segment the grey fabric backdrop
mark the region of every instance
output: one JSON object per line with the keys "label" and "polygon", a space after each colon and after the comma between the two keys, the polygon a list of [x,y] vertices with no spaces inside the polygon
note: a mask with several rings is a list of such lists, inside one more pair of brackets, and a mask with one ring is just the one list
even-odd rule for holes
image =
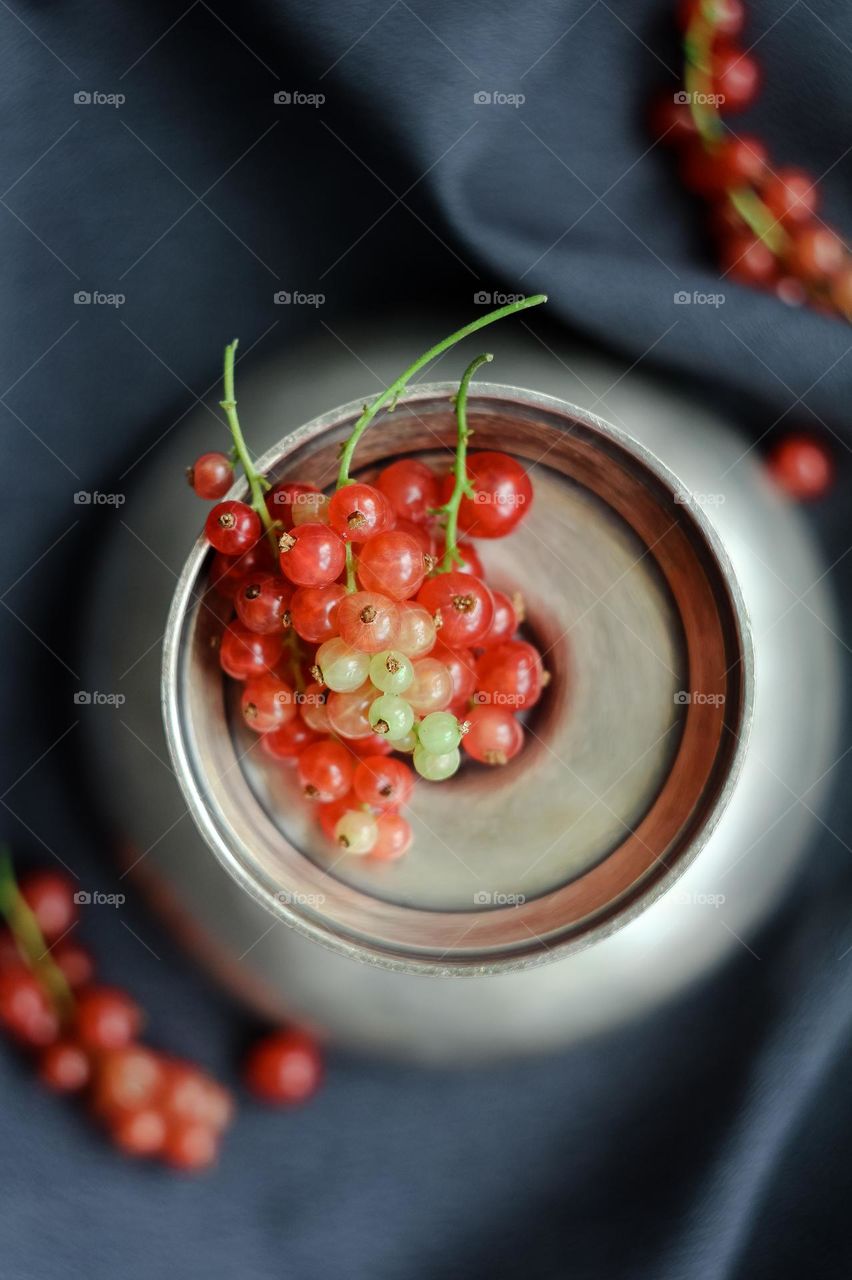
{"label": "grey fabric backdrop", "polygon": [[[63,858],[82,876],[114,889],[84,763],[72,724],[78,605],[105,514],[72,504],[75,489],[104,489],[214,382],[222,340],[237,332],[265,356],[318,323],[310,309],[273,305],[276,289],[325,292],[327,321],[437,300],[467,317],[476,288],[549,289],[556,318],[605,347],[699,383],[752,433],[819,419],[838,436],[839,486],[813,513],[842,601],[849,597],[848,326],[731,286],[724,312],[672,306],[675,289],[718,290],[699,213],[643,130],[644,105],[654,86],[675,87],[676,48],[666,3],[544,0],[535,3],[360,0],[171,5],[9,2],[2,7],[2,476],[2,823],[22,859]],[[848,1275],[849,1016],[852,1003],[850,791],[838,788],[797,893],[756,942],[706,985],[641,1025],[549,1060],[455,1076],[379,1067],[332,1055],[327,1089],[311,1108],[281,1119],[245,1106],[216,1173],[193,1183],[119,1161],[72,1108],[43,1094],[16,1055],[0,1051],[1,1275],[12,1280],[268,1277],[638,1277],[660,1280]],[[750,30],[769,81],[759,106],[742,121],[769,139],[775,157],[823,172],[826,214],[850,235],[852,14],[842,0],[749,0]],[[120,918],[102,912],[86,926],[106,973],[126,982],[150,1010],[152,1038],[227,1075],[249,1025],[191,967],[134,898]],[[76,290],[125,294],[124,306],[74,305]],[[274,103],[275,92],[325,93],[323,108]],[[475,105],[479,91],[526,95],[522,107]],[[121,105],[74,101],[78,93],[124,94]]]}

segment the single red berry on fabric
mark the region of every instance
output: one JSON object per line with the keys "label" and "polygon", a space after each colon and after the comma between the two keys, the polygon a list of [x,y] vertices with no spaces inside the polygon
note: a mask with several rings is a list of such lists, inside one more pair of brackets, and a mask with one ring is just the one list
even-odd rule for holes
{"label": "single red berry on fabric", "polygon": [[770,287],[776,280],[779,268],[778,261],[767,245],[748,232],[728,237],[721,247],[720,260],[724,275],[735,281],[755,287]]}
{"label": "single red berry on fabric", "polygon": [[[459,507],[458,525],[461,532],[476,538],[500,538],[513,531],[531,508],[533,497],[532,483],[524,467],[515,459],[504,453],[491,451],[470,454],[467,466],[468,478],[474,492],[474,498],[463,497]],[[452,478],[447,476],[442,485],[442,498],[446,501],[452,491]]]}
{"label": "single red berry on fabric", "polygon": [[414,596],[419,589],[426,574],[427,566],[420,544],[417,539],[404,532],[394,530],[389,532],[379,533],[363,546],[358,557],[357,572],[360,585],[367,591],[382,593],[398,601]]}
{"label": "single red berry on fabric", "polygon": [[209,1125],[191,1122],[168,1125],[162,1151],[163,1157],[168,1165],[176,1169],[191,1172],[208,1168],[214,1164],[218,1153],[218,1142],[216,1133]]}
{"label": "single red berry on fabric", "polygon": [[301,717],[297,716],[280,728],[264,734],[261,740],[262,749],[273,759],[292,761],[296,759],[304,748],[319,740],[321,735],[310,728]]}
{"label": "single red berry on fabric", "polygon": [[700,16],[707,21],[718,36],[733,37],[740,33],[745,23],[745,10],[742,0],[681,0],[678,9],[678,22],[684,32]]}
{"label": "single red berry on fabric", "polygon": [[370,852],[369,858],[376,861],[392,861],[404,856],[413,841],[413,831],[408,821],[399,814],[381,813],[376,818],[378,833],[377,839]]}
{"label": "single red berry on fabric", "polygon": [[323,587],[300,587],[294,593],[290,603],[290,615],[293,628],[300,637],[312,643],[319,644],[337,634],[336,610],[346,593],[345,587],[339,583],[332,583]]}
{"label": "single red berry on fabric", "polygon": [[281,570],[289,580],[299,586],[318,587],[329,585],[339,577],[345,566],[345,544],[335,531],[328,526],[320,523],[305,523],[282,535],[279,542]]}
{"label": "single red berry on fabric", "polygon": [[241,698],[241,707],[245,724],[256,732],[264,734],[280,728],[296,716],[297,707],[294,691],[288,683],[276,675],[264,674],[247,680]]}
{"label": "single red berry on fabric", "polygon": [[439,637],[444,644],[452,648],[475,647],[491,627],[494,611],[493,596],[483,581],[469,574],[454,571],[440,574],[426,581],[418,594],[417,601],[441,619]]}
{"label": "single red berry on fabric", "polygon": [[330,739],[306,747],[298,759],[298,778],[306,798],[322,803],[327,803],[343,796],[350,790],[354,771],[354,762],[350,753],[342,744]]}
{"label": "single red berry on fabric", "polygon": [[45,991],[32,972],[22,963],[9,965],[0,972],[0,1021],[17,1040],[28,1047],[43,1048],[53,1043],[59,1036],[59,1018]]}
{"label": "single red berry on fabric", "polygon": [[328,510],[329,523],[342,539],[354,543],[365,543],[388,526],[391,512],[389,502],[380,490],[371,485],[360,483],[353,483],[337,489],[331,498]]}
{"label": "single red berry on fabric", "polygon": [[488,633],[478,642],[481,647],[493,647],[508,640],[512,639],[522,620],[519,616],[519,607],[522,603],[522,598],[516,594],[514,600],[501,591],[491,590],[494,602],[494,617]]}
{"label": "single red berry on fabric", "polygon": [[21,877],[19,884],[21,894],[33,913],[46,942],[51,943],[55,941],[75,924],[79,916],[79,909],[75,899],[75,888],[73,880],[63,872],[50,870],[40,870],[27,873]]}
{"label": "single red berry on fabric", "polygon": [[224,629],[219,650],[220,666],[232,679],[245,680],[266,673],[272,673],[283,655],[283,632],[263,634],[250,631],[241,623],[235,620]]}
{"label": "single red berry on fabric", "polygon": [[71,938],[65,938],[54,945],[51,950],[51,958],[63,974],[69,986],[74,990],[87,985],[92,981],[95,969],[93,957],[86,948]]}
{"label": "single red berry on fabric", "polygon": [[260,538],[262,531],[261,520],[254,510],[243,502],[231,500],[219,503],[210,510],[205,523],[205,537],[216,550],[229,555],[237,555],[247,550]]}
{"label": "single red berry on fabric", "polygon": [[109,1129],[114,1142],[126,1154],[137,1157],[150,1157],[161,1153],[166,1139],[166,1122],[161,1112],[154,1107],[146,1107],[116,1115]]}
{"label": "single red berry on fabric", "polygon": [[285,481],[276,484],[265,494],[265,504],[272,519],[279,522],[285,531],[292,528],[294,521],[294,510],[300,506],[306,495],[316,495],[321,492],[315,485],[307,483]]}
{"label": "single red berry on fabric", "polygon": [[262,539],[240,555],[228,556],[216,551],[211,564],[210,582],[219,594],[228,599],[233,599],[247,575],[260,571],[266,571],[275,568],[269,541]]}
{"label": "single red berry on fabric", "polygon": [[486,651],[479,660],[477,676],[477,700],[509,707],[516,711],[532,707],[539,701],[543,686],[543,666],[541,657],[537,649],[526,641],[513,640]]}
{"label": "single red berry on fabric", "polygon": [[244,1070],[245,1083],[255,1096],[265,1102],[275,1104],[296,1104],[304,1102],[316,1092],[321,1082],[323,1071],[322,1057],[315,1041],[303,1031],[290,1030],[271,1033],[260,1040],[249,1053]]}
{"label": "single red berry on fabric", "polygon": [[523,728],[513,713],[505,707],[492,705],[481,705],[474,708],[467,717],[469,727],[462,739],[462,747],[471,758],[492,766],[504,765],[520,752],[523,742]]}
{"label": "single red berry on fabric", "polygon": [[383,469],[377,480],[377,486],[390,503],[397,517],[416,523],[425,522],[429,517],[430,511],[438,505],[438,494],[437,477],[430,467],[415,458],[402,458]]}
{"label": "single red berry on fabric", "polygon": [[697,128],[688,105],[675,101],[673,93],[666,93],[653,100],[649,115],[650,128],[653,135],[668,145],[681,146],[698,138]]}
{"label": "single red berry on fabric", "polygon": [[766,177],[761,192],[761,197],[774,216],[789,228],[803,225],[809,222],[819,206],[819,191],[817,185],[805,171],[792,167],[783,167]]}
{"label": "single red berry on fabric", "polygon": [[374,653],[394,646],[400,627],[400,606],[393,600],[382,593],[364,590],[347,594],[340,603],[337,614],[337,623],[339,634],[352,648],[368,653]]}
{"label": "single red berry on fabric", "polygon": [[108,1118],[120,1112],[134,1111],[152,1105],[158,1096],[164,1081],[164,1068],[162,1059],[150,1049],[135,1043],[127,1043],[95,1054],[92,1099],[94,1109],[98,1115]]}
{"label": "single red berry on fabric", "polygon": [[216,500],[224,497],[234,480],[234,469],[231,460],[222,452],[210,452],[201,455],[187,472],[187,479],[197,496],[206,500]]}
{"label": "single red berry on fabric", "polygon": [[759,92],[761,80],[760,68],[755,58],[748,53],[733,45],[720,43],[712,54],[712,68],[713,92],[721,98],[717,108],[722,115],[740,111],[751,105]]}
{"label": "single red berry on fabric", "polygon": [[78,1040],[87,1048],[95,1050],[117,1049],[129,1044],[136,1036],[141,1026],[142,1020],[141,1010],[134,1000],[125,992],[115,987],[93,986],[79,992],[76,997],[75,1024]]}
{"label": "single red berry on fabric", "polygon": [[466,705],[475,692],[478,677],[477,664],[470,649],[450,649],[440,639],[431,651],[430,656],[445,666],[451,677],[453,691],[450,705]]}
{"label": "single red berry on fabric", "polygon": [[288,610],[294,589],[278,575],[268,572],[247,574],[234,597],[238,619],[250,630],[262,634],[285,630],[291,624]]}
{"label": "single red berry on fabric", "polygon": [[356,797],[360,802],[382,810],[400,808],[409,802],[414,783],[414,775],[410,767],[396,757],[367,756],[357,764],[353,777],[353,787]]}
{"label": "single red berry on fabric", "polygon": [[769,473],[780,488],[790,496],[798,500],[812,500],[823,496],[832,485],[834,478],[834,464],[831,454],[825,444],[813,436],[800,433],[786,436],[770,449],[766,463]]}
{"label": "single red berry on fabric", "polygon": [[844,266],[845,254],[843,243],[834,232],[818,223],[805,225],[791,233],[791,243],[786,255],[787,262],[797,276],[806,282],[821,283],[832,276]]}
{"label": "single red berry on fabric", "polygon": [[59,1093],[69,1093],[78,1091],[88,1084],[91,1074],[91,1066],[89,1056],[82,1046],[71,1040],[60,1040],[44,1049],[39,1058],[38,1071],[39,1077],[48,1088]]}

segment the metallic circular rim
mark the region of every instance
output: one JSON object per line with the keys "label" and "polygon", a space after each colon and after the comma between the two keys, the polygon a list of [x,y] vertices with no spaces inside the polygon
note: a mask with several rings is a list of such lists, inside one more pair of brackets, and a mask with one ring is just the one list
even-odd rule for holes
{"label": "metallic circular rim", "polygon": [[[161,689],[161,708],[169,754],[189,813],[219,863],[244,891],[273,915],[309,939],[351,959],[396,972],[429,976],[474,976],[522,971],[569,956],[608,938],[641,915],[671,888],[702,851],[722,816],[742,770],[753,717],[754,689],[754,657],[749,617],[731,562],[714,528],[700,507],[690,506],[690,515],[725,582],[737,635],[741,673],[741,694],[737,740],[728,762],[726,776],[694,836],[672,866],[635,893],[628,902],[578,935],[557,939],[537,953],[513,954],[479,963],[401,957],[341,935],[304,916],[252,878],[218,831],[196,782],[180,713],[179,676],[182,631],[200,570],[210,548],[201,533],[188,557],[176,585],[164,635]],[[657,457],[627,433],[581,407],[555,397],[506,384],[478,383],[468,405],[471,413],[488,400],[515,400],[517,404],[571,418],[608,439],[634,458],[673,494],[683,489],[676,475]],[[264,475],[300,448],[362,409],[365,399],[356,399],[318,416],[287,435],[258,459],[257,468]],[[456,382],[419,383],[399,403],[416,405],[420,401],[455,395]],[[239,498],[247,491],[247,483],[241,479],[228,494]]]}

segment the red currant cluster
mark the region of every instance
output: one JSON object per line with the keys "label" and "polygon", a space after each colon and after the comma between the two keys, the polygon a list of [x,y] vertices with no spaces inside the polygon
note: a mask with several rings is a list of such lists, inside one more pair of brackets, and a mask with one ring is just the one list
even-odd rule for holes
{"label": "red currant cluster", "polygon": [[411,845],[412,829],[400,812],[410,798],[416,774],[435,783],[449,778],[460,768],[462,748],[471,759],[490,765],[505,764],[520,751],[525,736],[517,714],[535,705],[546,681],[540,653],[516,634],[524,618],[521,601],[489,588],[471,538],[496,539],[513,532],[530,507],[534,493],[527,471],[511,456],[491,451],[468,455],[467,392],[472,374],[491,356],[479,356],[465,371],[456,400],[458,439],[453,470],[440,475],[422,461],[405,457],[386,466],[370,483],[350,480],[349,468],[358,439],[384,402],[395,400],[410,377],[430,359],[477,328],[544,299],[539,297],[498,309],[432,348],[363,412],[342,449],[337,488],[329,495],[310,483],[287,480],[271,486],[254,469],[237,419],[233,377],[235,342],[225,352],[225,409],[234,442],[233,460],[223,454],[203,454],[188,474],[195,493],[208,500],[222,499],[234,477],[233,461],[241,461],[252,501],[218,500],[206,519],[205,536],[215,551],[211,582],[237,614],[225,626],[218,653],[223,671],[244,685],[241,701],[244,723],[262,736],[263,749],[276,761],[295,762],[303,795],[317,806],[321,830],[344,852],[386,861],[401,857]]}
{"label": "red currant cluster", "polygon": [[736,43],[746,21],[743,0],[680,0],[679,18],[684,34],[685,68],[684,92],[663,97],[653,106],[652,123],[655,134],[677,149],[681,176],[686,187],[709,202],[711,228],[718,242],[721,267],[731,279],[772,291],[787,305],[810,304],[822,310],[852,319],[852,259],[841,238],[818,218],[819,192],[816,184],[803,169],[787,166],[772,169],[767,148],[757,136],[733,134],[721,118],[751,106],[760,88],[760,70],[755,58]]}
{"label": "red currant cluster", "polygon": [[17,887],[8,867],[3,874],[3,909],[11,926],[0,934],[0,1022],[18,1043],[36,1055],[39,1077],[51,1089],[62,1094],[83,1094],[93,1115],[103,1124],[119,1148],[135,1156],[157,1156],[173,1167],[186,1170],[202,1169],[214,1161],[221,1135],[231,1119],[233,1104],[230,1093],[195,1065],[171,1058],[137,1042],[143,1016],[136,1002],[120,988],[95,984],[93,959],[86,949],[66,936],[79,918],[72,882],[63,874],[45,870],[28,873]]}

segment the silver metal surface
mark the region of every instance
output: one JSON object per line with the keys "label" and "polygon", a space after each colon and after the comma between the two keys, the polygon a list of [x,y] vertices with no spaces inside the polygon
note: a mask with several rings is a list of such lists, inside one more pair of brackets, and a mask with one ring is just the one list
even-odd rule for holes
{"label": "silver metal surface", "polygon": [[[222,872],[186,816],[157,725],[157,640],[198,510],[187,503],[178,465],[215,439],[215,424],[205,411],[161,456],[125,509],[126,525],[103,572],[96,617],[113,619],[108,645],[102,621],[92,639],[94,687],[125,689],[124,723],[93,716],[95,748],[108,793],[121,797],[125,855],[191,927],[193,942],[250,998],[276,1015],[295,1014],[348,1043],[375,1050],[447,1060],[534,1049],[581,1036],[638,1013],[693,980],[743,941],[787,885],[811,821],[797,794],[815,806],[820,776],[832,764],[836,672],[820,569],[798,515],[781,504],[747,456],[745,444],[680,400],[630,376],[608,391],[618,374],[604,364],[584,362],[582,382],[562,363],[509,343],[503,369],[539,387],[594,401],[677,474],[679,495],[703,496],[680,512],[705,538],[710,521],[733,564],[755,631],[754,727],[740,777],[724,808],[721,793],[702,825],[709,836],[698,858],[677,858],[678,883],[664,876],[622,910],[555,944],[570,954],[543,967],[525,967],[549,953],[550,935],[520,950],[491,942],[464,956],[463,971],[479,975],[471,982],[443,975],[458,957],[400,955],[399,941],[371,956],[387,968],[362,965],[311,940],[329,930],[291,897],[272,904],[299,927],[278,923],[244,891],[258,895],[257,847],[271,858],[261,896],[281,892],[276,849],[302,843],[304,865],[327,887],[326,854],[301,830],[280,772],[253,766],[254,752],[225,776],[253,806],[263,841],[225,836],[220,814],[189,787],[197,818],[243,885]],[[412,856],[397,877],[367,882],[365,867],[333,869],[343,899],[374,898],[386,908],[451,916],[467,907],[466,861],[492,892],[517,892],[519,870],[528,872],[533,899],[587,868],[646,809],[669,766],[680,713],[672,692],[685,683],[668,594],[625,523],[544,467],[537,481],[548,509],[562,512],[559,528],[547,534],[548,549],[520,539],[514,560],[493,559],[488,570],[522,582],[546,644],[569,627],[570,644],[551,665],[571,677],[552,689],[551,721],[534,727],[542,741],[495,800],[493,780],[478,773],[447,788],[468,829],[459,861],[440,844],[430,873]],[[242,414],[252,440],[270,444],[288,425],[278,407],[286,394],[301,417],[331,385],[351,391],[355,371],[323,351],[323,385],[314,389],[296,362],[244,387]],[[388,378],[409,352],[425,344],[416,337],[360,341],[362,360]],[[557,787],[548,767],[554,725],[560,726],[559,755],[572,766]],[[418,812],[418,849],[434,826],[435,788]],[[185,742],[177,742],[177,770],[185,786],[197,767]],[[369,919],[358,937],[350,929],[344,949],[373,951]],[[229,744],[231,765],[242,740],[228,731],[220,692],[221,744]],[[196,569],[189,567],[174,608],[183,611]],[[170,699],[180,687],[174,650],[168,656]],[[594,723],[594,690],[605,687],[601,722]],[[433,977],[391,971],[394,967],[431,969]],[[535,578],[550,553],[560,567]],[[486,976],[483,969],[517,967],[519,971]],[[640,463],[659,473],[640,447]],[[579,584],[565,579],[580,564]],[[579,622],[585,608],[598,624]],[[808,684],[793,679],[807,666]]]}

